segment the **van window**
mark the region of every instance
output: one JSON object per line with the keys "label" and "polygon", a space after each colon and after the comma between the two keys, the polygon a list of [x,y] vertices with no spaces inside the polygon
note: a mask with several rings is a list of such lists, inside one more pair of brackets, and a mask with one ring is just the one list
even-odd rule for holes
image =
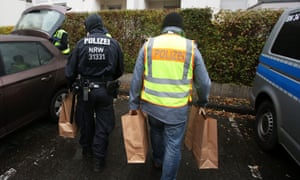
{"label": "van window", "polygon": [[298,12],[299,13],[294,13],[289,15],[285,21],[275,41],[271,50],[271,52],[277,54],[291,58],[295,59],[300,60],[300,13]]}

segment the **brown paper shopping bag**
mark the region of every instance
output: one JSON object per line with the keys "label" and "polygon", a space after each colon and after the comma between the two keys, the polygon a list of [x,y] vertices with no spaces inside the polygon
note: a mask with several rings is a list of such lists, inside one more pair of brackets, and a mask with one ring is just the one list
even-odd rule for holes
{"label": "brown paper shopping bag", "polygon": [[[188,126],[187,133],[189,130],[191,135],[187,134],[186,133],[185,139],[192,139],[192,151],[197,163],[199,169],[217,169],[218,167],[218,148],[217,125],[217,120],[210,117],[205,117],[199,114],[194,112],[198,112],[198,108],[194,106],[193,106],[190,113],[190,118],[193,118],[192,119],[189,123],[188,121]],[[190,146],[186,141],[188,142],[188,140],[185,140],[185,143],[188,148]],[[192,125],[189,124],[192,123]]]}
{"label": "brown paper shopping bag", "polygon": [[148,150],[148,133],[147,122],[143,113],[139,110],[137,114],[138,115],[132,115],[126,114],[121,117],[123,136],[126,154],[128,163],[145,163],[146,161],[147,154]]}
{"label": "brown paper shopping bag", "polygon": [[[74,114],[73,115],[70,113],[74,113],[75,106],[75,98],[73,95],[73,93],[68,93],[65,97],[61,106],[61,110],[59,116],[59,120],[58,124],[59,128],[59,136],[61,136],[67,138],[75,138],[77,133],[77,126],[74,119]],[[73,118],[72,120],[70,119]],[[73,104],[73,108],[72,106]]]}

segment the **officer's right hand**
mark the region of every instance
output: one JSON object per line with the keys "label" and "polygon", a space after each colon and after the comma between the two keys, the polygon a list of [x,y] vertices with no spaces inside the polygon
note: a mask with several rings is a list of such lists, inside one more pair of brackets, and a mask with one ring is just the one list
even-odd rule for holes
{"label": "officer's right hand", "polygon": [[137,110],[130,110],[129,113],[129,115],[137,115]]}
{"label": "officer's right hand", "polygon": [[201,115],[206,119],[206,115],[205,108],[201,107],[200,106],[198,114]]}

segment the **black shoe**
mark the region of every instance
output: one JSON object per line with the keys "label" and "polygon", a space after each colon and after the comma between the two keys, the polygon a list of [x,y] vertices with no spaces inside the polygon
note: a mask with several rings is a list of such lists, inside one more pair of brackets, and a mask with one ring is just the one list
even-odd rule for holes
{"label": "black shoe", "polygon": [[157,162],[155,162],[152,158],[152,164],[154,168],[158,170],[162,170],[162,164]]}
{"label": "black shoe", "polygon": [[102,158],[98,159],[95,159],[94,166],[94,170],[93,168],[94,172],[102,172],[104,170],[105,166],[105,160]]}
{"label": "black shoe", "polygon": [[93,156],[93,151],[90,149],[83,149],[82,152],[82,156],[85,158],[92,158]]}

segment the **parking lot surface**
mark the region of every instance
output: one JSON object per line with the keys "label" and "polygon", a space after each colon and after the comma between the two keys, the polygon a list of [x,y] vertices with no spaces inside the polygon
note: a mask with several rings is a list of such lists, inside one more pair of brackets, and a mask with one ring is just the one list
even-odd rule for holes
{"label": "parking lot surface", "polygon": [[[13,133],[1,139],[0,140],[0,180],[6,178],[20,180],[90,180],[98,179],[109,180],[152,180],[159,179],[161,172],[152,168],[149,151],[148,159],[145,164],[127,164],[121,127],[120,116],[128,112],[128,100],[125,98],[120,98],[115,101],[116,126],[110,137],[109,152],[107,159],[107,167],[103,172],[99,173],[92,172],[92,160],[84,159],[81,156],[81,150],[78,144],[78,139],[65,139],[58,136],[58,129],[57,124],[49,122],[45,119],[40,119]],[[267,154],[261,151],[254,140],[252,127],[254,122],[254,117],[251,115],[244,115],[211,109],[207,112],[218,120],[218,135],[219,169],[213,169],[199,170],[192,154],[183,144],[182,149],[182,159],[177,178],[177,180],[231,180],[235,179],[244,180],[264,179],[269,180],[300,179],[300,174],[299,167],[282,148],[272,154]]]}

